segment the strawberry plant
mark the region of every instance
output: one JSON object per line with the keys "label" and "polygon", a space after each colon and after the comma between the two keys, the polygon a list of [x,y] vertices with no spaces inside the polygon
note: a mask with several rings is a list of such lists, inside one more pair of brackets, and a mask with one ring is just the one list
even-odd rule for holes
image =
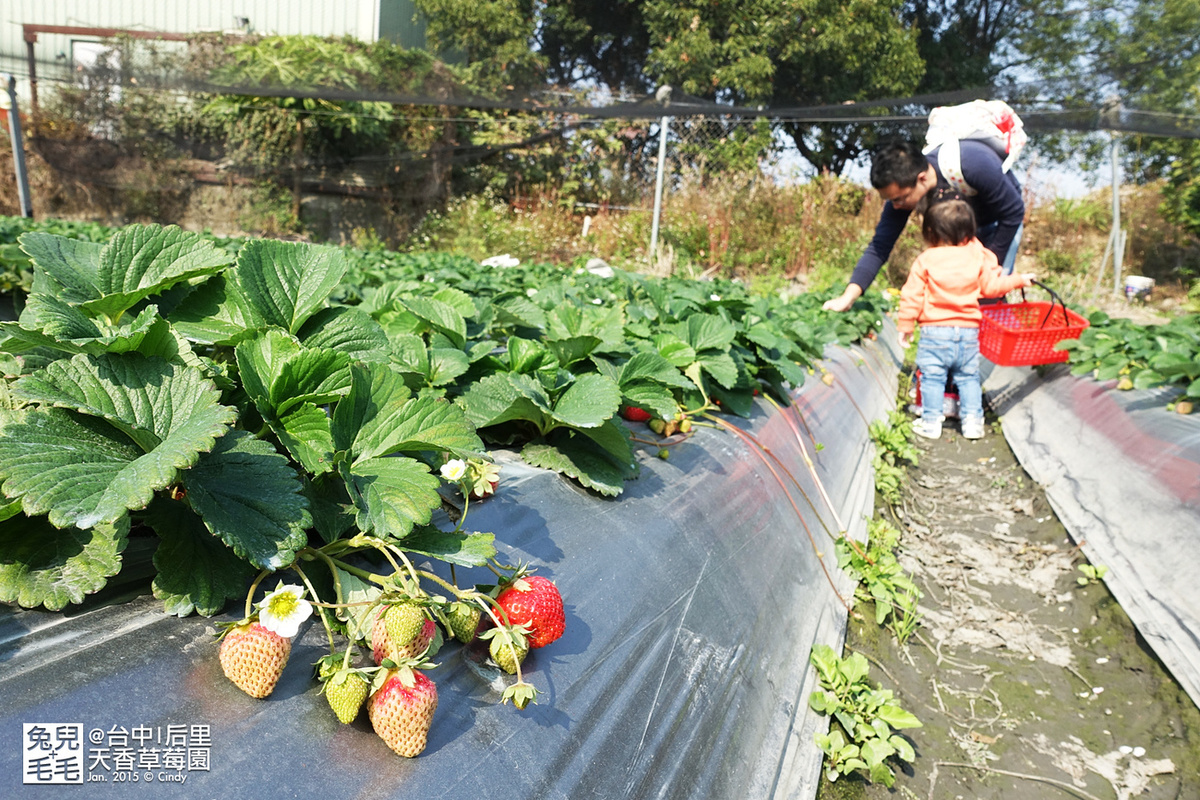
{"label": "strawberry plant", "polygon": [[922,595],[910,576],[905,573],[896,556],[895,550],[899,543],[900,531],[886,520],[877,517],[868,521],[868,543],[864,549],[843,534],[834,542],[839,567],[851,574],[858,582],[855,593],[856,599],[874,603],[876,624],[887,626],[903,645],[914,630],[920,619],[917,604]]}
{"label": "strawberry plant", "polygon": [[832,728],[829,734],[815,734],[815,741],[826,755],[826,777],[830,782],[859,770],[866,771],[870,780],[891,788],[896,777],[887,762],[891,757],[912,763],[916,754],[908,740],[893,731],[922,727],[922,723],[912,714],[899,706],[890,690],[871,686],[868,680],[869,666],[866,658],[857,652],[842,660],[828,645],[816,645],[812,650],[809,661],[816,667],[821,689],[810,694],[809,703],[812,710],[831,716],[838,727]]}
{"label": "strawberry plant", "polygon": [[1077,340],[1066,340],[1057,344],[1057,349],[1070,351],[1071,374],[1079,376],[1089,376],[1101,381],[1117,380],[1120,389],[1148,389],[1160,386],[1177,385],[1181,387],[1183,397],[1191,400],[1200,397],[1200,315],[1183,315],[1160,325],[1141,325],[1127,319],[1112,318],[1101,311],[1089,315],[1090,325]]}
{"label": "strawberry plant", "polygon": [[901,501],[900,490],[905,478],[905,462],[916,466],[919,455],[912,442],[914,435],[907,414],[901,411],[890,411],[887,420],[876,420],[870,423],[869,431],[876,450],[873,460],[875,473],[876,489],[889,504],[896,505]]}
{"label": "strawberry plant", "polygon": [[[246,241],[235,257],[201,237],[172,227],[130,226],[103,245],[35,231],[20,237],[34,267],[33,287],[19,321],[0,324],[1,346],[20,369],[7,386],[10,401],[0,417],[0,480],[7,501],[0,524],[0,600],[56,609],[99,589],[116,571],[131,532],[157,534],[155,592],[172,614],[215,613],[240,594],[256,570],[280,570],[294,563],[312,535],[327,543],[359,532],[399,542],[418,530],[427,550],[440,546],[427,523],[441,502],[429,452],[480,458],[484,447],[459,407],[435,396],[414,396],[388,361],[387,333],[361,310],[328,306],[327,297],[345,273],[345,260],[335,249],[261,240]],[[477,535],[481,559],[491,555],[490,536]]]}

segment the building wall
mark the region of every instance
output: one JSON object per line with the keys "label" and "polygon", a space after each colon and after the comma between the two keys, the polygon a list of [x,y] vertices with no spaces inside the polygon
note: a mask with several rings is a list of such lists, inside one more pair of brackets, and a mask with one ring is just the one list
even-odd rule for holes
{"label": "building wall", "polygon": [[[269,0],[202,0],[198,2],[179,0],[3,0],[0,16],[0,71],[14,74],[23,85],[29,75],[22,23],[129,29],[178,33],[219,31],[336,36],[348,35],[366,41],[386,38],[408,47],[418,47],[424,44],[423,27],[413,25],[413,0]],[[64,79],[72,69],[72,40],[96,38],[42,33],[34,47],[38,80]]]}

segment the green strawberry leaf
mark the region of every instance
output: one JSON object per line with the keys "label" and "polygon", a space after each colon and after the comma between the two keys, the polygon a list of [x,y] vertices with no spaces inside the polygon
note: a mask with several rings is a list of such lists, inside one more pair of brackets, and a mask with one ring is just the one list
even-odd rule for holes
{"label": "green strawberry leaf", "polygon": [[[46,294],[57,296],[67,303],[79,304],[95,298],[100,295],[99,284],[100,255],[105,245],[42,232],[25,232],[18,237],[19,246],[31,259],[37,268],[35,272],[49,280],[52,284],[46,287]],[[35,284],[35,291],[43,288]]]}
{"label": "green strawberry leaf", "polygon": [[299,243],[255,239],[247,242],[240,251],[233,271],[247,303],[262,324],[281,327],[294,335],[326,303],[330,294],[339,284],[348,267],[344,255],[337,248]]}
{"label": "green strawberry leaf", "polygon": [[224,434],[236,418],[236,410],[219,404],[219,392],[197,369],[127,354],[122,356],[80,356],[52,363],[43,370],[17,382],[16,392],[24,399],[65,408],[31,408],[9,419],[0,431],[0,476],[10,497],[20,497],[27,514],[49,514],[52,525],[88,527],[100,522],[114,522],[128,511],[146,507],[154,492],[175,482],[178,470],[188,468]]}
{"label": "green strawberry leaf", "polygon": [[546,345],[553,353],[561,367],[568,369],[573,365],[589,357],[603,341],[599,337],[590,335],[581,335],[568,338],[547,341]]}
{"label": "green strawberry leaf", "polygon": [[307,349],[318,350],[323,349],[341,352],[359,360],[371,362],[384,362],[388,360],[390,345],[386,332],[374,319],[360,309],[345,307],[335,307],[320,309],[304,323],[297,335]]}
{"label": "green strawberry leaf", "polygon": [[[669,387],[684,388],[691,388],[692,384],[681,374],[678,367],[657,351],[645,351],[634,354],[621,368],[618,381],[624,390],[626,384],[633,382],[653,381]],[[694,359],[694,351],[691,358]]]}
{"label": "green strawberry leaf", "polygon": [[429,327],[449,338],[455,347],[463,347],[466,340],[466,323],[461,314],[453,306],[435,299],[417,296],[410,296],[401,301],[405,308]]}
{"label": "green strawberry leaf", "polygon": [[441,482],[437,476],[430,474],[428,466],[414,459],[402,457],[385,457],[361,460],[343,467],[343,475],[352,501],[357,512],[356,519],[359,529],[364,532],[372,532],[381,537],[405,538],[414,526],[430,523],[433,510],[441,505],[441,497],[436,491]]}
{"label": "green strawberry leaf", "polygon": [[269,421],[271,428],[289,453],[309,472],[318,475],[331,470],[335,456],[330,419],[323,409],[309,402],[291,409],[280,417]]}
{"label": "green strawberry leaf", "polygon": [[515,420],[531,421],[541,430],[550,424],[551,402],[538,382],[526,375],[506,373],[486,376],[473,384],[458,401],[470,421],[478,428],[496,425]]}
{"label": "green strawberry leaf", "polygon": [[470,567],[483,567],[496,553],[494,534],[480,532],[466,533],[446,532],[431,526],[417,526],[399,545],[406,551],[436,558],[449,563]]}
{"label": "green strawberry leaf", "polygon": [[144,519],[155,531],[161,540],[153,558],[157,572],[152,585],[154,596],[164,602],[165,613],[183,617],[195,612],[207,617],[222,612],[228,601],[243,598],[256,569],[210,532],[201,518],[184,503],[157,498],[146,511]]}
{"label": "green strawberry leaf", "polygon": [[337,609],[337,617],[347,624],[348,635],[351,640],[370,640],[372,627],[379,607],[371,604],[382,594],[382,587],[361,579],[355,575],[338,568],[336,572],[342,589],[343,602],[348,606]]}
{"label": "green strawberry leaf", "polygon": [[685,368],[696,360],[696,350],[684,340],[671,333],[660,333],[652,336],[652,341],[658,352],[667,362],[680,369]]}
{"label": "green strawberry leaf", "polygon": [[718,384],[727,389],[731,389],[737,383],[738,371],[736,363],[728,353],[717,353],[715,354],[700,354],[696,362],[701,366],[702,370],[714,379]]}
{"label": "green strawberry leaf", "polygon": [[893,728],[897,730],[911,728],[923,727],[923,725],[913,714],[898,706],[885,704],[876,710],[877,717],[885,722]]}
{"label": "green strawberry leaf", "polygon": [[634,405],[652,412],[657,417],[663,419],[669,419],[673,418],[679,407],[673,393],[660,384],[648,381],[636,381],[622,385],[622,396],[625,403],[629,405]]}
{"label": "green strawberry leaf", "polygon": [[616,383],[606,376],[594,373],[581,375],[558,399],[553,405],[553,417],[557,422],[577,428],[590,428],[599,426],[616,414],[620,404],[621,393]]}
{"label": "green strawberry leaf", "polygon": [[524,297],[514,296],[495,302],[493,306],[497,326],[503,328],[519,327],[524,328],[545,329],[547,325],[547,319],[544,311]]}
{"label": "green strawberry leaf", "polygon": [[[638,476],[640,469],[634,457],[629,430],[612,418],[597,428],[580,429],[578,433],[590,440],[601,449],[610,462],[616,466],[624,479],[628,480]],[[561,436],[561,431],[554,436]]]}
{"label": "green strawberry leaf", "polygon": [[576,480],[585,487],[596,491],[603,495],[614,497],[622,493],[625,471],[583,436],[556,436],[552,442],[531,442],[521,450],[521,458],[530,465],[554,471]]}
{"label": "green strawberry leaf", "polygon": [[426,345],[422,338],[414,334],[397,334],[389,337],[391,364],[402,372],[420,376],[422,384],[427,382],[431,374],[430,354]]}
{"label": "green strawberry leaf", "polygon": [[85,531],[74,527],[58,528],[50,525],[45,517],[17,515],[0,523],[0,602],[15,603],[27,608],[42,606],[51,611],[60,610],[70,603],[81,603],[86,595],[100,590],[121,568],[121,554],[127,543],[129,520],[125,515],[114,524],[101,524]]}
{"label": "green strawberry leaf", "polygon": [[353,367],[351,392],[335,408],[333,416],[334,440],[339,450],[349,450],[356,462],[398,453],[431,450],[447,451],[464,458],[483,455],[483,444],[473,430],[461,408],[445,400],[432,397],[412,397],[400,374],[385,367],[367,365]]}
{"label": "green strawberry leaf", "polygon": [[312,522],[297,473],[284,457],[278,454],[271,445],[243,431],[233,431],[218,441],[211,453],[202,454],[197,464],[182,475],[190,504],[211,531],[223,540],[238,555],[261,569],[277,570],[291,564],[296,550],[307,545],[306,530]]}
{"label": "green strawberry leaf", "polygon": [[233,345],[249,331],[265,326],[236,281],[227,279],[225,275],[216,275],[195,289],[173,309],[169,316],[171,324],[189,340],[208,345]]}
{"label": "green strawberry leaf", "polygon": [[332,543],[348,532],[354,525],[353,507],[345,483],[340,474],[332,472],[317,475],[305,482],[303,493],[308,499],[310,512],[313,518],[313,526],[326,543]]}
{"label": "green strawberry leaf", "polygon": [[186,232],[176,226],[132,225],[118,231],[99,254],[95,285],[96,295],[78,304],[82,309],[92,314],[100,314],[114,321],[140,301],[184,281],[221,271],[232,262],[230,255],[196,233]]}
{"label": "green strawberry leaf", "polygon": [[460,376],[466,373],[470,368],[470,362],[467,354],[460,350],[445,348],[433,348],[429,351],[430,365],[428,376],[428,381],[431,386],[444,386],[452,383]]}
{"label": "green strawberry leaf", "polygon": [[736,329],[727,321],[719,316],[702,313],[690,314],[686,320],[675,326],[674,332],[698,353],[705,350],[727,351],[736,336]]}

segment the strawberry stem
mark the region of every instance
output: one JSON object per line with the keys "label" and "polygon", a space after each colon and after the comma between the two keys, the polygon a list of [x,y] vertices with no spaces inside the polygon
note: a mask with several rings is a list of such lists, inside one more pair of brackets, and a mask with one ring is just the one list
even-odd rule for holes
{"label": "strawberry stem", "polygon": [[[317,603],[317,611],[327,635],[330,652],[332,653],[336,652],[336,646],[332,629],[326,615],[327,613],[323,603]],[[318,600],[319,596],[311,582],[301,567],[297,564],[293,564],[291,568],[299,575],[302,581],[308,589],[314,600]]]}
{"label": "strawberry stem", "polygon": [[256,576],[249,589],[245,605],[244,619],[250,619],[253,612],[253,598],[261,582],[270,574],[273,574],[268,570],[263,570]]}

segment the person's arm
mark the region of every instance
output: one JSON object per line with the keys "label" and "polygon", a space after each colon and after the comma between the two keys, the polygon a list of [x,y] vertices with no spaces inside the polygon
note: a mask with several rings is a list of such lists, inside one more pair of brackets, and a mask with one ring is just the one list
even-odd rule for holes
{"label": "person's arm", "polygon": [[960,144],[960,160],[964,179],[976,192],[977,213],[981,227],[996,222],[998,226],[982,242],[985,247],[995,253],[999,262],[1003,263],[1017,231],[1024,219],[1025,206],[1019,186],[1013,176],[1003,171],[1001,158],[990,147],[982,143],[964,139]]}
{"label": "person's arm", "polygon": [[909,219],[911,211],[895,209],[889,201],[885,203],[873,237],[855,267],[845,290],[839,297],[829,300],[823,305],[823,309],[841,312],[848,310],[870,285],[886,261]]}
{"label": "person's arm", "polygon": [[919,255],[910,269],[909,274],[901,290],[897,324],[899,335],[899,342],[902,347],[907,348],[912,338],[920,312],[924,304],[926,290],[925,267]]}
{"label": "person's arm", "polygon": [[1002,296],[1012,290],[1029,286],[1037,276],[1033,273],[1005,275],[1002,270],[994,254],[984,249],[985,260],[981,266],[979,280],[981,296],[990,298]]}

